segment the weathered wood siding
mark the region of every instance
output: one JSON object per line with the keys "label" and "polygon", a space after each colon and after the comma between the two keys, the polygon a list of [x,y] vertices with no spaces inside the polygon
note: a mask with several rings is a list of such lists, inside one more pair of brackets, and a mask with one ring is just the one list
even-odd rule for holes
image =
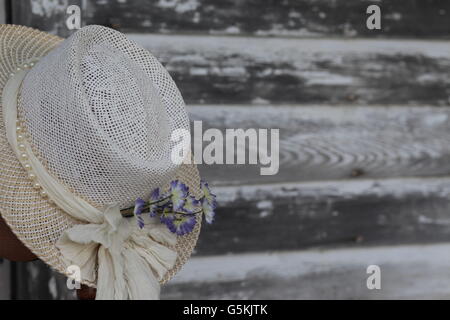
{"label": "weathered wood siding", "polygon": [[[240,35],[259,35],[299,37],[327,37],[331,36],[348,37],[413,37],[448,38],[450,34],[450,2],[443,0],[399,0],[395,1],[381,0],[376,1],[364,0],[337,0],[333,1],[321,0],[218,0],[90,0],[82,2],[86,11],[83,17],[86,24],[100,24],[112,26],[125,32],[158,33],[198,33]],[[33,1],[14,1],[15,10],[15,18],[46,30],[56,30],[63,32],[60,15],[69,1],[65,0],[47,1],[31,0]],[[371,3],[380,6],[383,15],[382,30],[367,30],[366,25],[366,9]],[[34,9],[30,15],[30,2]],[[70,4],[81,2],[71,0]]]}
{"label": "weathered wood siding", "polygon": [[[128,37],[150,50],[167,68],[182,92],[193,120],[203,120],[203,128],[268,128],[280,129],[280,170],[276,176],[260,176],[260,165],[199,165],[202,176],[213,185],[220,202],[216,224],[204,227],[192,259],[183,270],[162,292],[162,298],[235,298],[239,299],[318,298],[449,298],[448,245],[437,244],[450,241],[450,143],[450,18],[450,2],[437,0],[360,1],[354,0],[238,0],[136,0],[48,1],[12,1],[12,21],[64,36],[72,34],[65,26],[67,4],[78,4],[83,8],[82,23],[106,25],[128,33]],[[74,292],[66,290],[64,277],[57,275],[41,262],[0,264],[0,287],[5,285],[5,274],[12,272],[12,298],[74,299]],[[365,287],[366,268],[370,263],[382,266],[382,291],[370,291]],[[366,29],[366,8],[371,4],[380,5],[382,14],[382,31]]]}
{"label": "weathered wood siding", "polygon": [[344,40],[298,39],[192,36],[130,35],[130,38],[147,48],[163,62],[180,88],[181,92],[188,103],[217,103],[234,104],[238,103],[305,104],[317,103],[330,106],[340,104],[367,104],[450,105],[450,41],[375,40]]}

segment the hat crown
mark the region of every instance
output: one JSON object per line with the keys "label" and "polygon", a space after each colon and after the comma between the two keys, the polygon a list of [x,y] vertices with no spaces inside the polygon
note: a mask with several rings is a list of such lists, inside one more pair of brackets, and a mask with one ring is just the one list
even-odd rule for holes
{"label": "hat crown", "polygon": [[136,45],[119,32],[100,26],[89,26],[81,29],[65,40],[37,63],[24,79],[19,100],[19,114],[29,135],[30,142],[46,167],[57,179],[79,195],[96,205],[100,206],[111,203],[116,203],[123,207],[129,206],[138,197],[146,198],[153,188],[165,185],[174,177],[178,166],[171,161],[172,142],[170,136],[174,129],[189,129],[189,122],[182,98],[173,81],[160,63],[147,51]]}

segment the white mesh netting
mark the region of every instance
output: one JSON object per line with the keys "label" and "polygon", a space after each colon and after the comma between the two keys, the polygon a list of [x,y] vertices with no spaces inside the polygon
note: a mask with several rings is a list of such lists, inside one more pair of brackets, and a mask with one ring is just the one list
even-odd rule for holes
{"label": "white mesh netting", "polygon": [[109,203],[117,203],[123,208],[132,205],[137,196],[146,198],[153,188],[166,185],[174,176],[177,166],[169,159],[173,144],[169,138],[174,129],[189,129],[189,122],[182,97],[173,81],[160,63],[146,50],[139,47],[117,31],[99,26],[88,26],[75,33],[36,64],[24,80],[20,98],[19,114],[24,122],[36,154],[54,176],[71,190],[97,207]]}

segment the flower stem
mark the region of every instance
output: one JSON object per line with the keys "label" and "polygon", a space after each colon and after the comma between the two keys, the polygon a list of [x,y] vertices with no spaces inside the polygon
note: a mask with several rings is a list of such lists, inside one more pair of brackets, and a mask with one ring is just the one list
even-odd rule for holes
{"label": "flower stem", "polygon": [[148,205],[148,206],[154,204],[159,203],[168,199],[172,197],[172,195],[168,195],[170,196],[165,197],[153,202],[149,202]]}

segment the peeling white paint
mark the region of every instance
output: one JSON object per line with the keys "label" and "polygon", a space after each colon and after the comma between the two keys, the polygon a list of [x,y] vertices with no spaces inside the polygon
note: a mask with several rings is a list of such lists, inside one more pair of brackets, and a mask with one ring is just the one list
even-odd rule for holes
{"label": "peeling white paint", "polygon": [[27,267],[27,271],[29,272],[30,276],[30,277],[33,281],[36,280],[39,274],[39,267],[36,266],[32,264],[28,264]]}
{"label": "peeling white paint", "polygon": [[384,14],[383,18],[389,20],[391,20],[398,21],[402,19],[402,14],[399,12],[392,12],[390,13]]}
{"label": "peeling white paint", "polygon": [[224,31],[225,33],[230,34],[239,34],[240,32],[240,28],[236,26],[231,26],[227,28]]}
{"label": "peeling white paint", "polygon": [[338,74],[333,74],[329,72],[321,71],[304,71],[301,73],[302,77],[306,79],[306,84],[309,85],[342,85],[342,86],[354,84],[358,82],[353,77],[340,75]]}
{"label": "peeling white paint", "polygon": [[54,300],[58,298],[57,284],[56,281],[54,274],[50,279],[48,283],[48,286],[49,292]]}
{"label": "peeling white paint", "polygon": [[67,0],[31,0],[31,10],[33,14],[48,18],[49,18],[58,13],[64,13],[69,5],[69,1]]}
{"label": "peeling white paint", "polygon": [[256,206],[257,206],[258,209],[270,210],[273,209],[273,202],[269,200],[261,200],[263,201],[259,201]]}
{"label": "peeling white paint", "polygon": [[193,67],[189,69],[189,74],[192,76],[205,76],[209,74],[209,69],[207,68],[195,67]]}
{"label": "peeling white paint", "polygon": [[172,9],[181,14],[188,12],[194,11],[198,8],[199,4],[198,0],[160,0],[157,4],[158,7],[168,9]]}
{"label": "peeling white paint", "polygon": [[450,219],[446,219],[432,218],[421,215],[418,218],[418,222],[422,224],[443,225],[442,226],[450,225]]}
{"label": "peeling white paint", "polygon": [[241,199],[245,201],[251,201],[257,199],[261,199],[261,195],[266,194],[271,197],[278,198],[297,197],[299,192],[305,197],[309,196],[314,197],[320,197],[324,195],[328,197],[352,197],[364,195],[371,195],[379,197],[390,196],[401,198],[409,194],[420,194],[426,196],[432,194],[444,197],[450,197],[450,178],[399,178],[397,179],[382,179],[352,180],[324,181],[296,183],[282,183],[272,184],[250,185],[228,186],[224,187],[218,186],[214,187],[215,192],[218,200],[221,205]]}

